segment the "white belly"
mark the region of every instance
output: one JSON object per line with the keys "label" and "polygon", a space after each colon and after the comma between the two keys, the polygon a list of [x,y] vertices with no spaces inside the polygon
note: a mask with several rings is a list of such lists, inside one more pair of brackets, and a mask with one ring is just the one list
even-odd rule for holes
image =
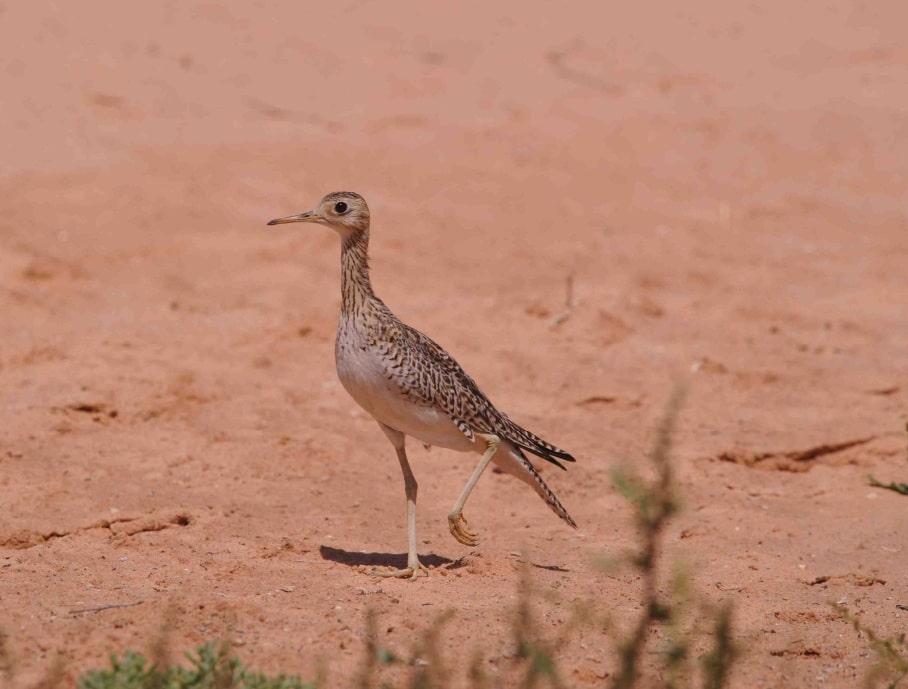
{"label": "white belly", "polygon": [[379,422],[427,444],[459,451],[482,451],[480,444],[472,443],[457,427],[449,416],[438,408],[419,405],[405,398],[395,383],[387,377],[382,361],[371,349],[362,347],[356,336],[347,334],[336,344],[336,364],[338,376],[345,389],[361,407]]}

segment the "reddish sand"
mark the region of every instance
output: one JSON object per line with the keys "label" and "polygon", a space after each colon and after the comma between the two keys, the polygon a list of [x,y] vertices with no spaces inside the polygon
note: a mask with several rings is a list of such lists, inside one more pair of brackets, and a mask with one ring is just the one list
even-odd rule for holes
{"label": "reddish sand", "polygon": [[[128,648],[148,652],[163,628],[174,656],[204,640],[226,634],[251,666],[314,677],[321,661],[339,687],[360,662],[367,607],[379,612],[381,645],[406,656],[422,628],[451,606],[457,612],[444,631],[445,647],[468,654],[482,646],[487,672],[507,674],[521,551],[537,588],[559,593],[540,607],[543,628],[555,635],[576,604],[593,599],[625,627],[639,615],[640,578],[628,570],[603,574],[594,560],[619,556],[637,543],[630,508],[611,486],[611,471],[624,462],[642,467],[653,429],[675,380],[689,379],[690,393],[678,427],[676,453],[685,508],[666,535],[667,557],[686,563],[702,599],[735,604],[734,636],[742,651],[732,686],[854,687],[874,659],[867,644],[829,605],[836,600],[884,636],[905,631],[908,600],[908,497],[867,485],[866,476],[908,482],[904,425],[908,400],[908,45],[901,3],[688,3],[569,7],[562,3],[453,3],[445,10],[395,0],[385,3],[248,3],[244,9],[212,2],[0,4],[0,132],[0,376],[4,401],[0,440],[0,623],[16,661],[15,687],[28,687],[61,658],[69,679]],[[378,293],[401,317],[442,342],[511,417],[578,456],[568,472],[542,470],[581,528],[570,531],[522,483],[492,472],[483,478],[465,511],[483,543],[472,552],[449,537],[445,516],[476,458],[410,443],[420,487],[420,550],[434,573],[415,583],[366,577],[366,566],[401,564],[406,543],[402,479],[390,443],[340,388],[333,369],[333,336],[339,305],[338,240],[319,226],[264,227],[269,218],[309,209],[325,193],[339,188],[362,192],[373,209],[373,275]],[[615,671],[614,633],[583,627],[569,639],[557,660],[570,686],[594,686]],[[561,318],[571,275],[574,304]]]}

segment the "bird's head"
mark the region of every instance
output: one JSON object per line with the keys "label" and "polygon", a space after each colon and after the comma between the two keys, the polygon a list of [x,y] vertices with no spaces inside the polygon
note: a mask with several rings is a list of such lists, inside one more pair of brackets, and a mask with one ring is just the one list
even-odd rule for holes
{"label": "bird's head", "polygon": [[344,238],[369,231],[370,215],[368,206],[362,196],[353,192],[334,192],[326,195],[315,208],[309,211],[299,214],[271,220],[267,225],[273,225],[297,222],[311,222],[323,224],[333,229]]}

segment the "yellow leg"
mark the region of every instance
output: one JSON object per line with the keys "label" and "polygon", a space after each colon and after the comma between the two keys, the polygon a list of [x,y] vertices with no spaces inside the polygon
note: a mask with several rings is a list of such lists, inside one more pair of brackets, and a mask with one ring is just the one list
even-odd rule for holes
{"label": "yellow leg", "polygon": [[422,573],[428,576],[428,570],[419,562],[416,545],[416,502],[418,486],[410,467],[405,450],[405,438],[404,434],[380,423],[382,429],[394,446],[399,460],[404,478],[407,509],[408,549],[407,565],[404,569],[385,571],[374,571],[372,575],[386,577],[397,577],[415,579]]}
{"label": "yellow leg", "polygon": [[449,529],[456,540],[465,545],[472,547],[478,545],[478,537],[466,528],[466,521],[462,514],[463,507],[475,485],[490,461],[497,451],[500,444],[500,438],[493,434],[476,433],[476,436],[486,442],[486,449],[478,464],[463,490],[448,515]]}

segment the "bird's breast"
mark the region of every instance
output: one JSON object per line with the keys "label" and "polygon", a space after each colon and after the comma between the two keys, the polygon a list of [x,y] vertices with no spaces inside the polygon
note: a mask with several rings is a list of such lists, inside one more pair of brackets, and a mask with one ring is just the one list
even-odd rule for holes
{"label": "bird's breast", "polygon": [[458,428],[449,415],[437,407],[410,399],[403,389],[398,379],[407,375],[406,371],[391,371],[388,361],[370,341],[354,328],[346,327],[342,320],[337,337],[335,349],[337,374],[344,388],[359,405],[379,422],[430,445],[461,451],[476,451],[477,447]]}

